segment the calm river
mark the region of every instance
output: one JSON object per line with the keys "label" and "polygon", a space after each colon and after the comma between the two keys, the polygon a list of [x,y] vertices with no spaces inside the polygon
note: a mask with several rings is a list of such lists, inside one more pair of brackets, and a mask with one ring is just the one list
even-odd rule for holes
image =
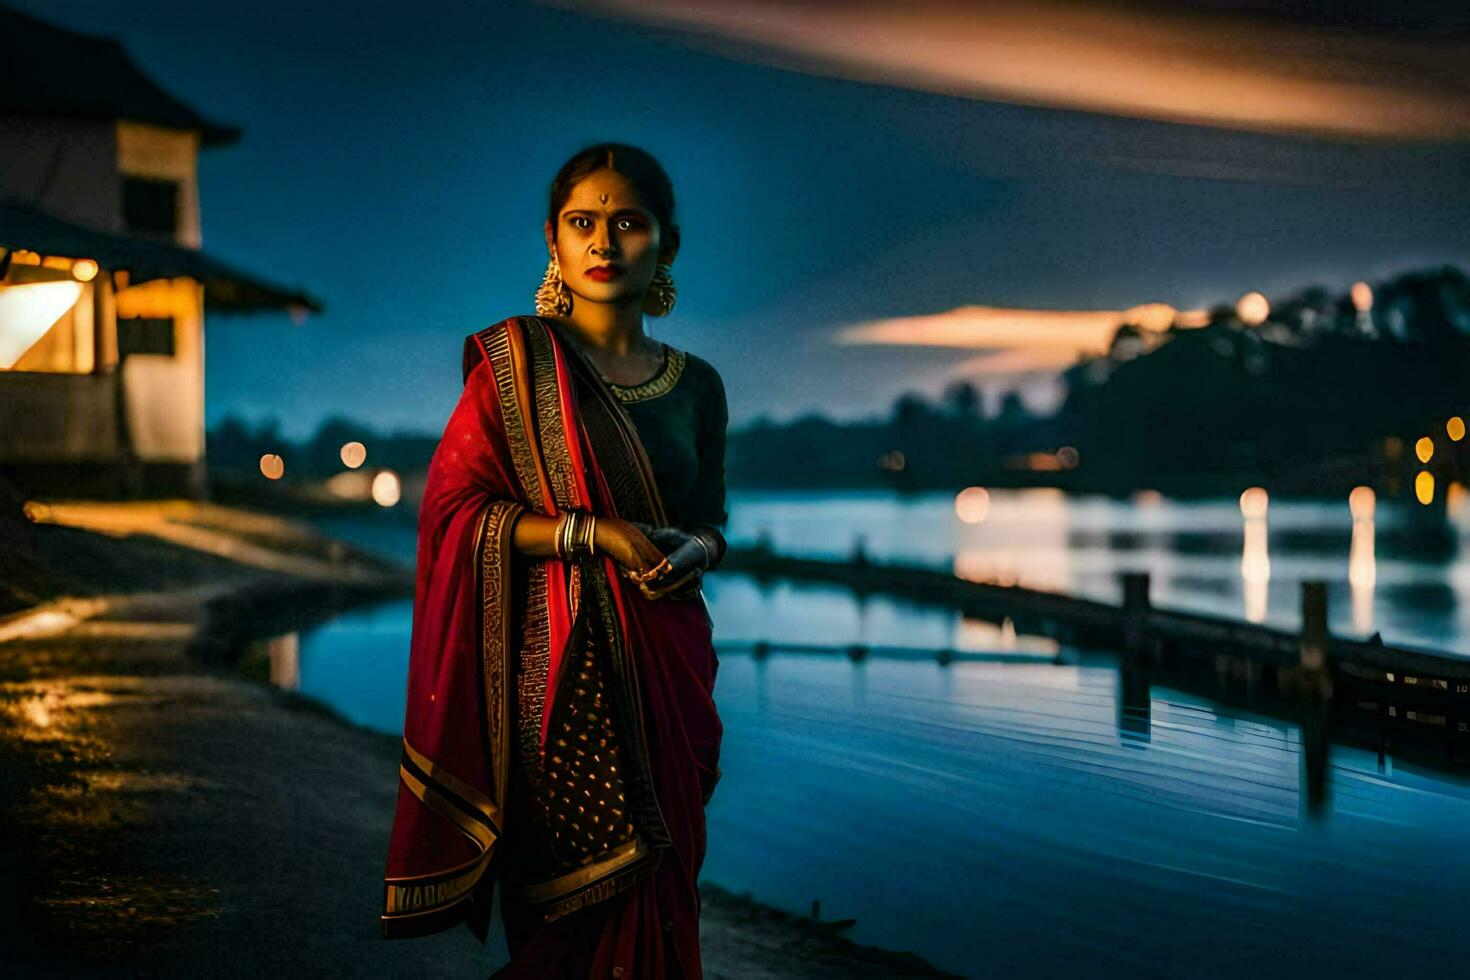
{"label": "calm river", "polygon": [[[1452,766],[1416,767],[1383,752],[1331,745],[1324,811],[1309,816],[1304,795],[1301,727],[1292,722],[1250,714],[1183,691],[1155,685],[1144,734],[1120,722],[1117,662],[1108,652],[1075,650],[952,614],[823,587],[763,585],[719,572],[705,586],[723,653],[715,694],[724,722],[723,779],[711,803],[707,879],[800,913],[820,899],[823,919],[856,918],[853,940],[916,951],[947,968],[972,976],[1293,976],[1330,970],[1346,977],[1421,968],[1457,975],[1470,956],[1461,905],[1470,891],[1470,785]],[[738,544],[766,534],[777,550],[845,557],[861,542],[869,557],[942,565],[963,573],[1118,601],[1120,570],[1150,570],[1155,604],[1294,626],[1301,579],[1327,579],[1335,632],[1382,635],[1388,641],[1470,653],[1470,563],[1460,558],[1463,514],[1427,537],[1412,513],[1384,504],[1355,520],[1346,503],[1271,501],[1265,517],[1245,522],[1238,502],[1114,501],[1031,491],[996,491],[960,520],[952,494],[900,498],[886,493],[732,493],[730,539]],[[396,734],[403,714],[410,605],[400,602],[354,613],[274,644],[277,678],[362,723]],[[952,662],[783,654],[757,661],[742,644],[755,640],[939,647],[996,655]],[[322,521],[331,533],[412,562],[414,528],[386,520]]]}

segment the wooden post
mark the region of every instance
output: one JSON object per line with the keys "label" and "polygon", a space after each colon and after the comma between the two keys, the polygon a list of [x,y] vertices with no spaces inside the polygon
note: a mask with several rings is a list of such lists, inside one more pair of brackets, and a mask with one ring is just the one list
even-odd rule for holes
{"label": "wooden post", "polygon": [[1325,698],[1310,698],[1300,703],[1301,711],[1300,719],[1302,740],[1301,777],[1300,783],[1305,815],[1316,818],[1326,814],[1328,798],[1328,771],[1330,701]]}
{"label": "wooden post", "polygon": [[1146,618],[1150,608],[1150,575],[1145,572],[1124,572],[1121,576],[1123,588],[1123,607],[1126,615],[1123,646],[1120,657],[1117,697],[1117,724],[1120,736],[1133,741],[1148,741],[1151,735],[1150,656],[1152,645],[1147,634]]}
{"label": "wooden post", "polygon": [[1328,617],[1327,582],[1319,580],[1302,581],[1301,588],[1302,630],[1301,635],[1300,666],[1311,671],[1325,668],[1325,653],[1328,635],[1327,621]]}
{"label": "wooden post", "polygon": [[1142,652],[1149,647],[1145,621],[1150,610],[1150,575],[1146,572],[1122,572],[1121,577],[1123,592],[1123,608],[1126,618],[1124,633],[1124,648],[1134,652]]}

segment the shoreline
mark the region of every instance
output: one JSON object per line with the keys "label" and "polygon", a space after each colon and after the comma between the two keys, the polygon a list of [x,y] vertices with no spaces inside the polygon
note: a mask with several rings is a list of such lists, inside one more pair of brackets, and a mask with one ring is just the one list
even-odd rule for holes
{"label": "shoreline", "polygon": [[[222,520],[236,531],[203,527],[206,546],[244,549],[254,568],[220,560],[204,575],[190,562],[186,586],[110,595],[54,596],[0,622],[0,676],[0,817],[13,830],[0,850],[0,937],[20,975],[106,969],[123,976],[317,971],[332,975],[429,973],[482,978],[499,965],[498,935],[482,948],[464,927],[410,941],[388,942],[377,931],[382,862],[397,789],[398,739],[355,724],[317,700],[252,677],[236,655],[244,642],[305,627],[353,606],[404,594],[402,574],[308,528],[274,518],[264,532],[250,513],[206,505],[211,518],[191,511],[187,528]],[[708,977],[948,976],[915,955],[853,944],[832,927],[701,881],[704,966]],[[179,551],[179,530],[133,532],[146,540],[34,525],[31,536],[87,534],[88,556],[109,555],[120,565],[158,561],[160,539]],[[261,569],[271,534],[293,537],[293,568]],[[300,563],[326,556],[326,568]],[[233,546],[214,534],[239,537]]]}

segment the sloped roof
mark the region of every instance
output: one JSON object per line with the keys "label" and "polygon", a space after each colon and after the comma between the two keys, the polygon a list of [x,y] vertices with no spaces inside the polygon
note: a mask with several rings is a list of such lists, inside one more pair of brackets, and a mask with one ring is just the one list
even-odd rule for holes
{"label": "sloped roof", "polygon": [[318,313],[324,309],[320,301],[301,290],[276,285],[243,272],[191,248],[155,240],[117,235],[71,224],[26,207],[0,202],[0,248],[30,250],[45,255],[95,259],[103,269],[127,269],[133,283],[163,278],[186,276],[204,283],[205,306],[212,310],[246,312],[301,307]]}
{"label": "sloped roof", "polygon": [[80,34],[8,9],[0,8],[0,110],[28,113],[102,119],[125,119],[176,129],[200,131],[203,145],[216,146],[237,142],[241,134],[240,128],[210,121],[153,82],[133,61],[117,40]]}

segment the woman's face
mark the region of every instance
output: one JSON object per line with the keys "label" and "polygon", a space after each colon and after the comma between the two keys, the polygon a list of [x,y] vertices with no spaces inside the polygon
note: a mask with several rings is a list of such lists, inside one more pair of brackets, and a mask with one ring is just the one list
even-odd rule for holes
{"label": "woman's face", "polygon": [[546,229],[548,247],[554,250],[563,279],[575,297],[592,303],[641,306],[656,271],[662,248],[665,260],[672,261],[674,250],[666,245],[656,218],[643,202],[632,184],[621,173],[606,168],[593,172],[575,185],[560,212],[555,229],[548,223]]}

